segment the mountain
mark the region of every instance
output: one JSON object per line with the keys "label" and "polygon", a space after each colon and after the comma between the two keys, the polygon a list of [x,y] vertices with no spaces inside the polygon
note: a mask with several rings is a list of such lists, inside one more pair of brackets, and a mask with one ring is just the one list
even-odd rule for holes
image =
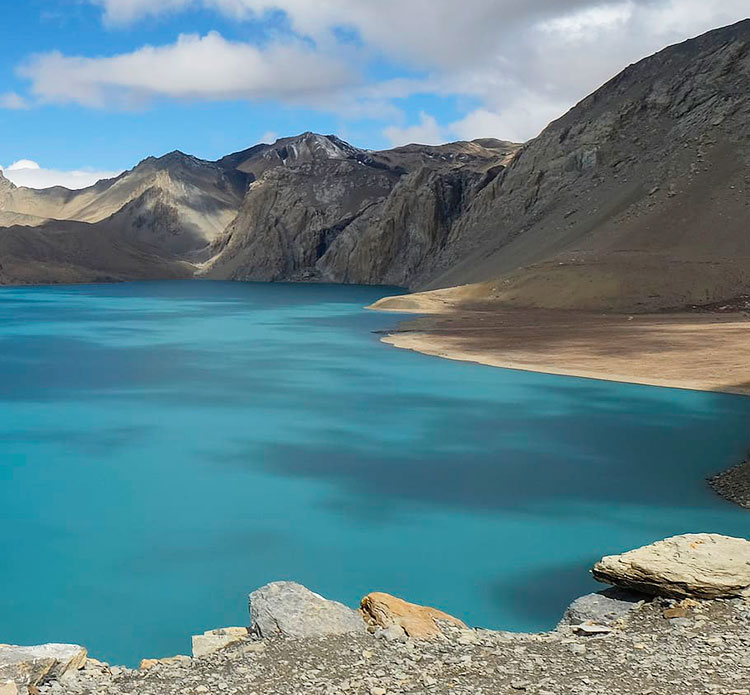
{"label": "mountain", "polygon": [[[132,170],[78,192],[58,187],[39,191],[15,186],[5,179],[0,179],[0,250],[4,239],[9,244],[0,283],[86,282],[103,277],[122,279],[168,276],[250,280],[319,279],[354,282],[380,282],[377,272],[358,270],[339,252],[322,259],[340,236],[359,218],[375,220],[374,210],[405,193],[398,185],[413,173],[468,169],[482,178],[519,145],[491,140],[475,143],[454,143],[435,147],[414,145],[383,152],[360,150],[334,136],[324,136],[308,132],[270,144],[262,144],[211,163],[179,152],[144,160]],[[92,252],[88,257],[81,236],[92,238]],[[131,262],[132,253],[144,259],[142,267]],[[378,257],[380,265],[399,261],[395,256],[388,261]],[[29,239],[29,247],[21,253],[24,238]],[[410,278],[402,273],[397,282],[407,282]],[[112,249],[105,263],[107,243]]]}
{"label": "mountain", "polygon": [[95,278],[192,277],[244,280],[319,280],[332,282],[401,285],[416,290],[460,286],[454,294],[522,306],[643,311],[717,302],[750,293],[750,19],[672,47],[631,66],[524,145],[489,139],[435,146],[411,145],[384,151],[361,150],[334,136],[309,133],[264,144],[209,162],[177,152],[144,161],[123,175],[79,192],[57,188],[41,191],[18,188],[0,176],[0,282],[72,282]]}
{"label": "mountain", "polygon": [[723,301],[750,292],[750,20],[666,49],[626,69],[523,147],[503,174],[481,191],[452,230],[450,252],[440,262],[446,270],[429,277],[422,287],[433,288],[482,283],[459,291],[463,295],[523,306],[625,310],[649,310]]}
{"label": "mountain", "polygon": [[[250,157],[233,155],[219,162],[234,164],[258,177],[252,182],[236,219],[230,224],[223,238],[216,244],[214,257],[199,273],[212,278],[246,280],[323,279],[331,282],[409,284],[414,273],[403,269],[402,247],[407,245],[417,267],[437,249],[446,230],[437,230],[443,217],[449,218],[460,211],[461,197],[458,186],[487,179],[487,168],[498,168],[500,159],[519,147],[509,143],[456,143],[437,147],[413,146],[382,152],[369,152],[355,148],[334,137],[306,133],[298,138],[282,140],[264,151],[250,150]],[[445,183],[428,192],[427,181],[438,177]],[[424,236],[432,236],[431,244],[411,243]],[[404,201],[415,210],[405,209]]]}

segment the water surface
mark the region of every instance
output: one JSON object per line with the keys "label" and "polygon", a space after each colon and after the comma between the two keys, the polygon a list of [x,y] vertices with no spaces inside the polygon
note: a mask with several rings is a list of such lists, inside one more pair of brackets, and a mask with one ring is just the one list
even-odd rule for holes
{"label": "water surface", "polygon": [[570,599],[596,587],[585,570],[596,558],[681,532],[710,531],[747,536],[750,516],[713,496],[702,479],[740,459],[749,443],[750,399],[503,370],[433,358],[384,346],[374,332],[392,326],[398,317],[362,310],[389,290],[381,288],[174,282],[46,288],[4,288],[0,295],[0,642],[25,643],[56,641],[83,643],[100,659],[133,665],[141,658],[189,652],[189,635],[214,627],[247,623],[246,592],[271,580],[292,579],[353,606],[368,591],[381,590],[440,607],[477,626],[523,630],[551,628]]}

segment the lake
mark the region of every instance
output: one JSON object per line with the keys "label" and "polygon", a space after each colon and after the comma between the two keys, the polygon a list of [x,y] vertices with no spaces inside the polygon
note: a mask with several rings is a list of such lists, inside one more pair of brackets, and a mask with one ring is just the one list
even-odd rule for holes
{"label": "lake", "polygon": [[362,309],[395,289],[319,285],[158,282],[68,287],[2,288],[0,301],[0,642],[34,644],[48,641],[81,643],[100,660],[135,665],[140,658],[189,653],[190,635],[215,627],[247,624],[247,593],[272,580],[291,579],[354,607],[369,590],[385,591],[448,611],[475,626],[519,630],[551,629],[570,600],[597,587],[586,571],[596,559],[678,533],[707,531],[747,536],[749,514],[713,496],[704,477],[740,461],[750,443],[750,399],[496,369],[398,350],[380,343],[378,334],[403,318]]}

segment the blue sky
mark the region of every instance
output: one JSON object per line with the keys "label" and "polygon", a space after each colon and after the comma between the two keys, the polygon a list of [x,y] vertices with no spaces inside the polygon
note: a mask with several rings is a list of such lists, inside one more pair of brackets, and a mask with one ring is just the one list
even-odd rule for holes
{"label": "blue sky", "polygon": [[0,162],[9,178],[31,185],[86,185],[92,177],[128,168],[147,156],[177,149],[213,159],[261,141],[309,130],[337,134],[360,147],[381,148],[412,141],[432,143],[477,137],[525,140],[629,63],[669,44],[745,17],[747,0],[723,0],[719,9],[699,0],[374,0],[26,0],[5,4],[0,33]]}

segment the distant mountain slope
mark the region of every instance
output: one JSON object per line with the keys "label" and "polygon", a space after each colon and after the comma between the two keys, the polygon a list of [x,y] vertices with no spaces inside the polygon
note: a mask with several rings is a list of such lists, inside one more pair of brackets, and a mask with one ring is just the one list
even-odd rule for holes
{"label": "distant mountain slope", "polygon": [[54,281],[105,275],[121,279],[157,274],[243,280],[320,280],[349,283],[398,284],[417,290],[461,286],[454,294],[523,306],[638,311],[717,302],[750,293],[750,19],[669,48],[628,68],[524,146],[488,139],[437,146],[412,145],[379,152],[358,149],[336,137],[309,133],[262,144],[210,163],[178,152],[144,161],[130,171],[82,191],[18,189],[0,175],[0,261],[6,269],[0,282]]}
{"label": "distant mountain slope", "polygon": [[193,265],[164,255],[156,248],[131,243],[117,232],[104,224],[97,226],[75,221],[47,221],[36,227],[16,226],[0,229],[0,284],[66,284],[133,280],[189,278],[193,276]]}
{"label": "distant mountain slope", "polygon": [[59,187],[41,190],[12,187],[0,188],[0,211],[21,213],[50,220],[72,220],[94,224],[107,220],[114,221],[135,244],[141,241],[160,247],[165,253],[199,257],[236,215],[247,188],[247,176],[240,172],[228,171],[217,165],[176,151],[160,158],[148,158],[129,171],[114,179],[101,181],[91,187],[78,191],[72,191]]}

